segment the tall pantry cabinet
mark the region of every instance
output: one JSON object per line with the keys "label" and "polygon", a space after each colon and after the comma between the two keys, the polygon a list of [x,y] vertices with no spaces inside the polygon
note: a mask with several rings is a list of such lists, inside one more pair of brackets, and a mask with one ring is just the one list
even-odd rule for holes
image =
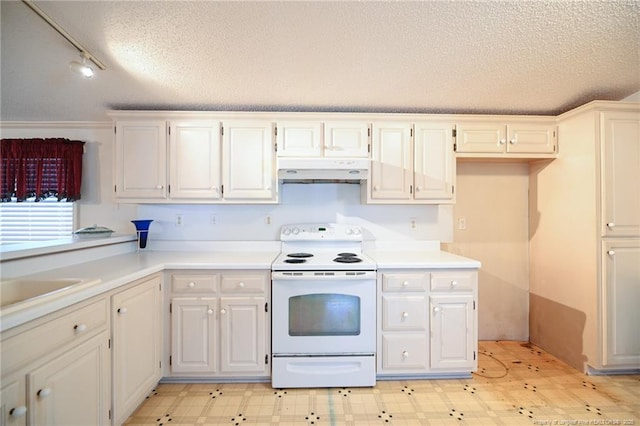
{"label": "tall pantry cabinet", "polygon": [[640,369],[640,311],[637,306],[640,299],[640,104],[596,101],[558,116],[559,156],[554,162],[531,163],[530,169],[530,339],[535,344],[582,370],[594,373],[607,371]]}

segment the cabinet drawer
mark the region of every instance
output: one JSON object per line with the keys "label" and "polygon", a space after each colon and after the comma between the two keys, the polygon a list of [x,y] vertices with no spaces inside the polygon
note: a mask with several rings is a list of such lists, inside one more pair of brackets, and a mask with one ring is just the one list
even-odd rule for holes
{"label": "cabinet drawer", "polygon": [[392,273],[382,273],[382,287],[383,291],[396,291],[400,290],[413,291],[421,291],[426,290],[429,278],[429,272],[423,272],[419,273],[411,273],[413,274],[401,273],[396,274]]}
{"label": "cabinet drawer", "polygon": [[218,275],[211,274],[203,275],[190,274],[188,275],[179,275],[177,274],[172,276],[172,292],[185,294],[202,293],[210,294],[217,292],[218,280]]}
{"label": "cabinet drawer", "polygon": [[382,298],[382,327],[383,331],[416,330],[427,330],[427,309],[428,311],[427,299],[425,295],[384,295]]}
{"label": "cabinet drawer", "polygon": [[262,294],[266,293],[267,285],[268,281],[265,274],[223,274],[221,281],[221,292],[226,294],[237,293],[247,293]]}
{"label": "cabinet drawer", "polygon": [[398,334],[391,333],[382,335],[382,370],[418,370],[423,371],[428,368],[428,350],[426,333],[406,334]]}
{"label": "cabinet drawer", "polygon": [[13,369],[38,359],[62,348],[66,345],[71,343],[78,344],[84,341],[89,337],[106,328],[108,321],[108,305],[106,297],[94,302],[50,320],[43,322],[38,321],[36,326],[2,341],[2,373],[8,373]]}
{"label": "cabinet drawer", "polygon": [[467,291],[473,291],[476,280],[476,272],[463,272],[458,271],[454,272],[434,272],[431,274],[430,287],[431,291],[446,291],[450,292]]}

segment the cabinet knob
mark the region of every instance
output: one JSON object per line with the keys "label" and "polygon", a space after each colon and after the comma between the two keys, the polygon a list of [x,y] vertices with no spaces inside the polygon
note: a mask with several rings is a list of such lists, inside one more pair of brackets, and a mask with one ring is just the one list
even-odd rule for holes
{"label": "cabinet knob", "polygon": [[510,139],[509,141],[510,145],[511,143],[512,145],[517,143],[517,140],[515,139]]}
{"label": "cabinet knob", "polygon": [[9,415],[15,418],[21,417],[25,415],[27,411],[27,407],[23,405],[12,408],[9,412]]}
{"label": "cabinet knob", "polygon": [[613,250],[609,250],[608,249],[607,254],[611,256],[615,255],[616,252]]}
{"label": "cabinet knob", "polygon": [[50,395],[52,391],[52,389],[48,387],[46,387],[37,391],[37,396],[41,398],[44,398]]}
{"label": "cabinet knob", "polygon": [[500,139],[499,142],[500,145],[504,145],[506,142],[506,140],[504,139]]}
{"label": "cabinet knob", "polygon": [[244,288],[245,287],[245,283],[243,282],[239,282],[238,286],[241,288]]}
{"label": "cabinet knob", "polygon": [[408,358],[409,354],[408,351],[403,351],[402,355],[404,358]]}
{"label": "cabinet knob", "polygon": [[207,311],[208,314],[211,315],[212,315],[214,311],[213,310],[212,308],[209,308]]}
{"label": "cabinet knob", "polygon": [[85,324],[78,324],[74,326],[74,331],[77,333],[81,333],[87,330],[87,325]]}
{"label": "cabinet knob", "polygon": [[408,318],[409,315],[408,312],[403,312],[402,314],[402,318]]}
{"label": "cabinet knob", "polygon": [[157,184],[156,189],[163,189],[163,185],[158,185]]}
{"label": "cabinet knob", "polygon": [[611,222],[608,222],[606,226],[611,229],[613,229],[615,227],[615,223]]}
{"label": "cabinet knob", "polygon": [[378,187],[377,185],[373,187],[374,192],[375,191],[378,191],[379,189],[379,185]]}
{"label": "cabinet knob", "polygon": [[453,280],[452,282],[451,280],[451,287],[456,287],[458,285],[457,281]]}
{"label": "cabinet knob", "polygon": [[440,312],[440,308],[436,306],[436,307],[433,308],[434,313],[436,313]]}
{"label": "cabinet knob", "polygon": [[416,186],[415,191],[417,192],[419,192],[423,189],[419,186]]}
{"label": "cabinet knob", "polygon": [[403,281],[402,284],[403,287],[407,287],[409,284],[409,282],[407,281]]}
{"label": "cabinet knob", "polygon": [[120,314],[126,314],[128,310],[126,309],[128,308],[124,307],[122,308],[118,308],[117,313]]}
{"label": "cabinet knob", "polygon": [[188,285],[189,288],[194,288],[196,284],[194,283],[196,282],[189,282]]}
{"label": "cabinet knob", "polygon": [[221,309],[220,312],[222,315],[226,314],[226,309]]}

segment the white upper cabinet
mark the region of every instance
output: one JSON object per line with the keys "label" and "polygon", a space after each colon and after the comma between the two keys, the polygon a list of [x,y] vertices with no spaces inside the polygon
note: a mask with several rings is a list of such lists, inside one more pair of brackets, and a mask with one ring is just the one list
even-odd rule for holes
{"label": "white upper cabinet", "polygon": [[439,200],[443,202],[452,202],[454,195],[455,173],[455,165],[452,134],[453,124],[445,122],[419,122],[415,124],[414,137],[414,199],[419,200]]}
{"label": "white upper cabinet", "polygon": [[370,130],[369,123],[365,121],[328,121],[324,123],[324,155],[328,157],[363,157],[365,158],[369,156],[369,140]]}
{"label": "white upper cabinet", "polygon": [[543,121],[502,121],[497,116],[495,120],[485,119],[461,120],[456,123],[456,152],[462,157],[489,157],[493,156],[506,157],[512,156],[516,158],[523,158],[523,155],[536,157],[543,154],[548,157],[550,153],[556,155],[556,129],[555,120]]}
{"label": "white upper cabinet", "polygon": [[167,174],[166,159],[167,151],[166,122],[159,120],[150,120],[146,121],[117,121],[115,127],[115,194],[118,199],[161,199],[167,197]]}
{"label": "white upper cabinet", "polygon": [[600,118],[601,145],[602,155],[602,236],[611,237],[640,236],[640,113],[628,111],[610,111],[601,113]]}
{"label": "white upper cabinet", "polygon": [[277,125],[277,153],[278,157],[320,157],[323,153],[322,124],[317,121],[299,121],[292,120],[288,121],[279,121]]}
{"label": "white upper cabinet", "polygon": [[445,122],[419,122],[414,124],[409,122],[374,122],[373,129],[371,172],[368,184],[367,203],[453,203],[454,195],[455,165],[453,154],[453,124]]}
{"label": "white upper cabinet", "polygon": [[170,122],[169,133],[170,160],[169,165],[170,188],[169,192],[170,198],[183,200],[198,199],[219,200],[221,196],[221,153],[220,122],[215,120],[183,121],[178,120]]}
{"label": "white upper cabinet", "polygon": [[369,154],[369,123],[365,121],[328,121],[324,123],[320,121],[286,120],[277,122],[277,157],[298,157],[302,158],[333,157],[353,157],[366,158]]}
{"label": "white upper cabinet", "polygon": [[401,122],[378,122],[373,125],[373,133],[371,175],[369,180],[371,200],[400,200],[407,201],[412,199],[413,177],[413,157],[412,128],[411,123]]}
{"label": "white upper cabinet", "polygon": [[223,122],[223,195],[226,200],[240,201],[245,200],[269,202],[277,202],[278,191],[275,164],[274,124],[270,121],[250,120],[232,120]]}

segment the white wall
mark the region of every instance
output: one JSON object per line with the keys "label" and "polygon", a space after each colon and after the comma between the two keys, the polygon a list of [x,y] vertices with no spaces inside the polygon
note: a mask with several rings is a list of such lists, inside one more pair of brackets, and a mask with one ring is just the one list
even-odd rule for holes
{"label": "white wall", "polygon": [[[479,340],[514,340],[527,341],[529,337],[529,312],[528,205],[529,167],[527,163],[483,162],[457,162],[457,201],[454,211],[454,243],[444,244],[442,249],[482,261],[482,267],[479,273]],[[466,229],[460,229],[456,221],[461,218],[465,219]]]}

